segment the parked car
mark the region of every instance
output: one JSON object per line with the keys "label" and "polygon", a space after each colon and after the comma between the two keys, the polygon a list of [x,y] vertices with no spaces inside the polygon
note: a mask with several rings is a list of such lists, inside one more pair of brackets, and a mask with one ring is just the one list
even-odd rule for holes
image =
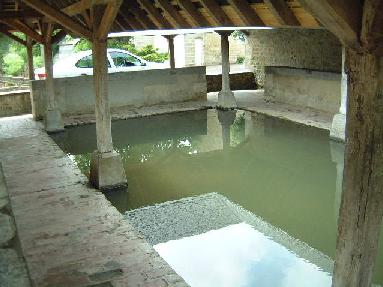
{"label": "parked car", "polygon": [[[162,68],[166,68],[167,64],[161,63],[149,62],[127,51],[119,49],[107,49],[108,73],[123,72],[127,71]],[[66,77],[70,77],[84,75],[93,75],[93,69],[92,50],[88,50],[86,51],[82,51],[60,60],[53,65],[53,74],[55,78]],[[35,69],[35,79],[45,79],[46,75],[45,70],[45,66],[41,68]]]}

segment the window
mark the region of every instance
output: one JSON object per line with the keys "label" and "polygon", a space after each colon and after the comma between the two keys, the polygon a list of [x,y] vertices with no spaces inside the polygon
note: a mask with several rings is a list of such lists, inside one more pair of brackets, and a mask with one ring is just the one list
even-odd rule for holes
{"label": "window", "polygon": [[141,61],[135,57],[126,53],[120,52],[112,52],[110,53],[113,61],[116,67],[123,67],[140,66],[142,65]]}
{"label": "window", "polygon": [[[80,59],[75,65],[76,67],[81,68],[93,68],[93,62],[92,55],[88,55]],[[107,58],[107,66],[110,67],[111,67],[109,62]]]}

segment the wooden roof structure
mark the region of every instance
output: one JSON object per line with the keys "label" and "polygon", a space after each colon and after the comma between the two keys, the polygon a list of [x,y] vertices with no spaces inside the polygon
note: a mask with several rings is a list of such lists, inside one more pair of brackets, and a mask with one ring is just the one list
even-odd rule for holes
{"label": "wooden roof structure", "polygon": [[37,42],[43,42],[42,35],[42,24],[47,22],[55,24],[54,29],[62,30],[62,36],[66,32],[85,38],[91,38],[91,21],[90,12],[92,5],[108,5],[114,2],[119,7],[115,18],[108,32],[120,32],[159,29],[201,28],[222,27],[247,27],[251,26],[268,27],[280,27],[287,26],[313,28],[321,27],[319,22],[304,9],[297,0],[168,0],[74,0],[0,0],[0,32],[15,38],[11,33],[17,31],[22,32]]}

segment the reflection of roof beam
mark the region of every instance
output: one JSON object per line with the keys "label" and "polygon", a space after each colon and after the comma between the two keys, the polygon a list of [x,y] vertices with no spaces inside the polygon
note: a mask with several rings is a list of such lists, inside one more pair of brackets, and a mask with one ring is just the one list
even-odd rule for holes
{"label": "reflection of roof beam", "polygon": [[224,12],[220,5],[214,0],[200,0],[201,3],[215,22],[217,26],[233,26],[232,22]]}
{"label": "reflection of roof beam", "polygon": [[259,17],[254,11],[251,7],[246,0],[228,0],[229,3],[234,9],[243,21],[247,26],[260,26],[264,25],[262,21]]}
{"label": "reflection of roof beam", "polygon": [[312,15],[321,22],[322,25],[329,30],[348,45],[354,47],[358,46],[358,37],[362,21],[361,22],[363,8],[359,1],[335,0],[299,0],[299,2],[302,6],[305,9]]}
{"label": "reflection of roof beam", "polygon": [[51,6],[40,0],[23,0],[28,5],[46,16],[53,21],[57,23],[76,34],[84,38],[90,39],[92,38],[92,34],[87,28],[75,21],[67,15]]}
{"label": "reflection of roof beam", "polygon": [[200,12],[194,5],[190,0],[178,0],[178,3],[183,10],[188,14],[190,18],[193,22],[196,27],[207,27],[210,25]]}
{"label": "reflection of roof beam", "polygon": [[156,0],[156,1],[161,8],[167,13],[169,17],[173,19],[173,21],[179,26],[176,28],[189,28],[191,27],[187,22],[178,12],[171,4],[169,4],[168,0]]}
{"label": "reflection of roof beam", "polygon": [[288,6],[285,0],[264,0],[265,3],[268,8],[277,19],[278,21],[281,25],[297,26],[301,25],[297,19],[290,8]]}
{"label": "reflection of roof beam", "polygon": [[149,0],[138,0],[138,1],[147,12],[152,21],[155,22],[158,27],[161,28],[169,29],[174,28],[178,28],[176,27],[172,27],[172,26]]}
{"label": "reflection of roof beam", "polygon": [[28,36],[35,41],[41,43],[43,43],[43,37],[26,24],[20,21],[21,20],[8,19],[6,20],[1,20],[1,21],[10,26],[16,30],[23,33]]}
{"label": "reflection of roof beam", "polygon": [[24,40],[11,33],[5,29],[0,29],[0,33],[2,33],[10,38],[15,41],[25,46],[27,45],[27,42]]}

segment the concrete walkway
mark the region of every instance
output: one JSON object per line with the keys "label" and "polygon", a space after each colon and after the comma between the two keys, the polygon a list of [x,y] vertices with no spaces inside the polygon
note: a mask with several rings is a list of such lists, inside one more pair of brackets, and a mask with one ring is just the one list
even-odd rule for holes
{"label": "concrete walkway", "polygon": [[30,116],[0,118],[0,159],[2,163],[6,182],[22,250],[33,286],[71,286],[188,286],[159,256],[154,250],[133,228],[100,192],[87,186],[87,180],[70,160]]}

